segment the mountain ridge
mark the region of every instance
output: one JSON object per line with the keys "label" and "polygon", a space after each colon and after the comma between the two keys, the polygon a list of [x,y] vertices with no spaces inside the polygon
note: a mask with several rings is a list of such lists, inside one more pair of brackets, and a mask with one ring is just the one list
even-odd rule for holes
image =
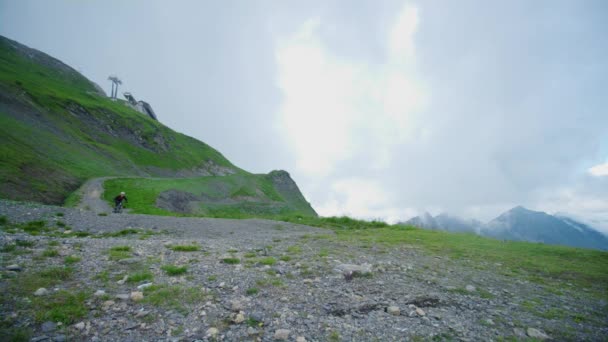
{"label": "mountain ridge", "polygon": [[532,211],[520,205],[502,213],[486,223],[473,220],[467,220],[442,213],[434,217],[427,213],[423,214],[423,218],[417,216],[405,222],[406,224],[428,229],[437,229],[455,232],[471,232],[483,236],[507,240],[535,242],[608,250],[608,238],[596,229],[572,218],[561,215],[551,215],[541,211]]}

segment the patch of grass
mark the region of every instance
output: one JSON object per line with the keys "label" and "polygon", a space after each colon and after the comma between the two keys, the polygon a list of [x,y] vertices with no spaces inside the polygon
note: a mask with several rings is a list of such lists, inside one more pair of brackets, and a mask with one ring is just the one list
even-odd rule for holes
{"label": "patch of grass", "polygon": [[66,227],[66,223],[62,221],[57,221],[56,224],[58,227]]}
{"label": "patch of grass", "polygon": [[4,341],[19,342],[29,342],[33,334],[31,329],[27,327],[21,327],[17,326],[12,322],[8,320],[0,321],[0,339]]}
{"label": "patch of grass", "polygon": [[187,252],[192,252],[199,251],[200,249],[200,247],[196,245],[173,245],[175,246],[170,246],[169,248],[174,251]]}
{"label": "patch of grass", "polygon": [[267,265],[271,266],[275,264],[276,264],[277,260],[273,257],[266,257],[258,260],[259,263],[263,265]]}
{"label": "patch of grass", "polygon": [[248,317],[245,322],[246,325],[250,327],[258,328],[263,326],[263,322],[259,321],[254,318]]}
{"label": "patch of grass", "polygon": [[110,279],[109,272],[108,270],[103,270],[105,271],[100,272],[93,277],[93,279],[99,280],[105,283],[109,282]]}
{"label": "patch of grass", "polygon": [[240,259],[236,258],[223,258],[222,261],[223,263],[228,264],[238,264],[240,263]]}
{"label": "patch of grass", "polygon": [[34,246],[35,246],[36,242],[35,241],[23,240],[16,240],[15,243],[17,246],[22,247],[30,248]]}
{"label": "patch of grass", "polygon": [[322,249],[318,254],[319,257],[327,257],[329,255],[329,251],[326,249]]}
{"label": "patch of grass", "polygon": [[290,245],[287,249],[287,252],[291,254],[298,254],[302,252],[302,250],[301,246],[295,245],[291,246]]}
{"label": "patch of grass", "polygon": [[61,322],[65,324],[72,324],[84,317],[88,314],[88,309],[85,303],[86,299],[88,298],[85,292],[74,293],[67,291],[59,291],[43,298],[36,298],[33,302],[36,314],[35,317],[38,322],[50,321],[57,322]]}
{"label": "patch of grass", "polygon": [[104,212],[100,212],[99,214],[98,212],[98,216],[108,216],[108,213]]}
{"label": "patch of grass", "polygon": [[208,295],[203,292],[199,287],[187,287],[179,285],[167,286],[169,285],[153,285],[144,289],[144,298],[142,302],[148,304],[160,307],[172,309],[180,312],[184,314],[188,314],[192,310],[200,303],[207,299]]}
{"label": "patch of grass", "polygon": [[8,216],[3,215],[1,216],[0,217],[0,225],[2,225],[3,226],[8,224],[9,222],[8,218],[6,217]]}
{"label": "patch of grass", "polygon": [[107,233],[102,234],[103,237],[123,237],[131,235],[135,235],[139,233],[141,231],[136,229],[131,228],[127,228],[119,231]]}
{"label": "patch of grass", "polygon": [[0,251],[6,253],[10,253],[15,251],[17,247],[16,244],[8,244],[4,246],[3,246],[1,250]]}
{"label": "patch of grass", "polygon": [[180,267],[173,265],[164,265],[160,267],[163,270],[169,275],[171,276],[175,276],[183,274],[187,272],[187,267],[185,266]]}
{"label": "patch of grass", "polygon": [[244,257],[247,258],[253,258],[257,256],[258,255],[254,252],[248,252],[244,254]]}
{"label": "patch of grass", "polygon": [[215,275],[211,275],[207,277],[207,280],[210,281],[215,281],[217,280],[217,276]]}
{"label": "patch of grass", "polygon": [[58,217],[63,217],[64,215],[64,213],[60,212],[58,212],[54,215]]}
{"label": "patch of grass", "polygon": [[113,247],[108,250],[109,258],[111,260],[120,260],[129,258],[132,256],[131,252],[131,248],[128,246],[116,246],[114,247]]}
{"label": "patch of grass", "polygon": [[32,235],[40,235],[41,233],[50,231],[51,229],[46,226],[46,221],[40,220],[36,220],[38,221],[31,221],[26,223],[19,226],[23,231]]}
{"label": "patch of grass", "polygon": [[128,277],[127,282],[132,283],[137,283],[145,281],[152,281],[154,277],[152,273],[148,271],[139,271],[141,272],[130,273]]}
{"label": "patch of grass", "polygon": [[291,256],[287,255],[284,255],[279,258],[279,259],[286,262],[290,261],[292,259]]}
{"label": "patch of grass", "polygon": [[362,278],[369,279],[373,278],[373,273],[371,272],[353,272],[352,277],[355,278]]}
{"label": "patch of grass", "polygon": [[82,260],[81,259],[80,257],[71,255],[64,258],[64,262],[66,265],[70,265],[78,262]]}
{"label": "patch of grass", "polygon": [[55,257],[59,256],[59,252],[57,250],[53,249],[45,249],[47,250],[43,251],[42,256],[47,257]]}
{"label": "patch of grass", "polygon": [[339,342],[341,338],[339,333],[336,331],[332,331],[328,336],[328,341],[333,342]]}
{"label": "patch of grass", "polygon": [[258,288],[254,287],[250,288],[249,287],[246,291],[246,295],[251,296],[258,294],[259,290]]}
{"label": "patch of grass", "polygon": [[110,251],[126,252],[130,252],[131,251],[131,247],[129,246],[117,246],[110,248]]}
{"label": "patch of grass", "polygon": [[60,245],[59,241],[55,240],[52,240],[48,242],[48,246],[53,247],[59,246]]}

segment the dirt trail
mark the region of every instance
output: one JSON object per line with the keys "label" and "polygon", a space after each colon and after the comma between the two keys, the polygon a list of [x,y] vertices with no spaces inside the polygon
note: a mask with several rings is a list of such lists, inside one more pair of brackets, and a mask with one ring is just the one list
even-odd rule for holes
{"label": "dirt trail", "polygon": [[90,210],[98,213],[104,212],[109,213],[112,209],[101,197],[104,191],[103,185],[104,181],[112,177],[104,177],[102,178],[96,178],[88,180],[85,184],[83,184],[79,190],[82,194],[80,202],[76,208],[86,210]]}

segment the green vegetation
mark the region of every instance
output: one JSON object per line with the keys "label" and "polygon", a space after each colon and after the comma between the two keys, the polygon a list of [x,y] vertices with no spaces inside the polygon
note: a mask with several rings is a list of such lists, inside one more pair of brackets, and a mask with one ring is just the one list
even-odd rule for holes
{"label": "green vegetation", "polygon": [[36,314],[36,320],[39,322],[50,321],[57,322],[61,322],[65,324],[73,324],[79,319],[85,317],[88,312],[88,309],[85,303],[87,296],[85,292],[74,293],[62,290],[44,298],[36,298],[33,303]]}
{"label": "green vegetation", "polygon": [[200,249],[201,248],[197,245],[176,245],[172,246],[169,246],[170,249],[174,251],[186,252],[190,252],[199,251]]}
{"label": "green vegetation", "polygon": [[42,256],[47,257],[55,257],[59,256],[59,252],[57,250],[53,249],[48,249],[44,251],[43,250]]}
{"label": "green vegetation", "polygon": [[[189,215],[194,216],[200,216],[230,218],[242,218],[261,217],[272,218],[289,215],[312,216],[314,212],[308,203],[302,198],[291,198],[287,200],[278,193],[268,176],[251,174],[244,171],[240,171],[234,174],[221,177],[209,176],[205,177],[170,179],[124,178],[108,179],[104,184],[104,197],[108,202],[112,201],[114,194],[124,189],[129,189],[129,207],[133,213],[176,216],[186,214],[179,214],[157,207],[156,202],[161,193],[170,190],[175,190],[189,193],[193,196],[204,196],[205,201],[200,201],[197,210]],[[226,199],[231,199],[233,204],[226,204]],[[256,200],[239,200],[244,197]]]}
{"label": "green vegetation", "polygon": [[196,305],[204,301],[209,296],[197,287],[188,287],[176,285],[171,286],[165,285],[153,285],[144,289],[144,298],[142,302],[152,305],[172,309],[187,315]]}
{"label": "green vegetation", "polygon": [[266,257],[258,260],[259,263],[263,265],[268,265],[272,266],[273,265],[277,262],[275,258],[271,257]]}
{"label": "green vegetation", "polygon": [[161,266],[162,271],[163,270],[169,275],[171,276],[175,276],[183,274],[187,272],[187,268],[186,266],[178,267],[180,266],[170,265],[165,265]]}
{"label": "green vegetation", "polygon": [[240,259],[236,258],[223,258],[222,261],[223,263],[228,264],[238,264],[240,263]]}
{"label": "green vegetation", "polygon": [[249,287],[246,291],[246,295],[251,296],[258,294],[259,290],[258,288],[254,287],[250,288]]}
{"label": "green vegetation", "polygon": [[[0,172],[0,176],[7,184],[0,193],[0,197],[21,200],[34,200],[50,203],[61,204],[78,185],[87,178],[112,175],[135,175],[144,168],[149,172],[158,169],[160,175],[165,170],[192,169],[206,162],[235,169],[233,165],[217,151],[205,144],[190,137],[175,132],[158,122],[126,106],[123,101],[114,101],[104,96],[98,95],[93,84],[76,72],[56,67],[39,55],[32,56],[16,49],[4,38],[0,38],[0,84],[4,93],[17,99],[21,98],[26,109],[22,112],[0,112]],[[37,125],[31,125],[30,120],[36,120]]]}
{"label": "green vegetation", "polygon": [[4,225],[8,224],[8,219],[7,217],[3,215],[4,216],[0,216],[0,225]]}
{"label": "green vegetation", "polygon": [[145,281],[152,281],[154,277],[152,273],[148,271],[139,271],[141,272],[136,272],[128,275],[127,282],[132,283],[139,283]]}
{"label": "green vegetation", "polygon": [[118,260],[130,258],[132,254],[131,253],[131,248],[128,246],[116,246],[114,247],[113,247],[108,250],[109,258],[111,260]]}
{"label": "green vegetation", "polygon": [[70,265],[78,262],[81,261],[81,258],[76,256],[68,256],[64,258],[64,262],[66,265]]}

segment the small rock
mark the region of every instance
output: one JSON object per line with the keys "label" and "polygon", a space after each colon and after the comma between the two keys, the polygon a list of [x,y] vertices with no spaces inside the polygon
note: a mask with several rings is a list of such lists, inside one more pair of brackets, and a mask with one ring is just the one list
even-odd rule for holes
{"label": "small rock", "polygon": [[312,284],[313,282],[313,280],[311,279],[304,279],[303,282],[305,284]]}
{"label": "small rock", "polygon": [[136,291],[135,292],[131,292],[130,297],[130,299],[134,301],[138,301],[143,300],[144,297],[142,292]]}
{"label": "small rock", "polygon": [[286,297],[281,297],[280,300],[282,302],[287,302],[290,300]]}
{"label": "small rock", "polygon": [[476,291],[476,287],[472,285],[467,285],[465,288],[466,291],[470,292],[474,292]]}
{"label": "small rock", "polygon": [[416,310],[415,310],[418,315],[422,317],[426,316],[426,314],[424,310],[420,308],[416,308]]}
{"label": "small rock", "polygon": [[66,335],[55,335],[53,338],[53,342],[65,342],[67,339]]}
{"label": "small rock", "polygon": [[239,324],[245,321],[245,317],[243,313],[238,313],[233,320],[234,323]]}
{"label": "small rock", "polygon": [[302,336],[298,336],[296,339],[296,342],[307,342],[306,338]]}
{"label": "small rock", "polygon": [[22,269],[19,265],[13,264],[14,265],[10,265],[6,267],[7,270],[12,271],[18,272],[22,271]]}
{"label": "small rock", "polygon": [[149,287],[153,285],[153,283],[149,282],[151,283],[145,283],[138,286],[137,285],[137,289],[142,290]]}
{"label": "small rock", "polygon": [[140,312],[139,310],[135,316],[137,318],[143,317],[147,316],[150,312],[149,311],[141,310]]}
{"label": "small rock", "polygon": [[127,294],[118,294],[114,297],[121,300],[128,300],[130,296]]}
{"label": "small rock", "polygon": [[291,332],[290,330],[284,329],[279,329],[275,331],[274,338],[276,340],[280,340],[284,341],[288,340],[289,336],[289,335]]}
{"label": "small rock", "polygon": [[542,331],[535,328],[528,328],[527,330],[527,334],[529,337],[536,338],[543,340],[547,339],[550,337]]}
{"label": "small rock", "polygon": [[128,275],[125,275],[122,280],[117,281],[117,284],[122,285],[128,280]]}
{"label": "small rock", "polygon": [[218,328],[212,327],[206,331],[206,336],[211,337],[215,337],[219,332]]}
{"label": "small rock", "polygon": [[40,336],[30,339],[30,342],[38,342],[45,341],[51,339],[47,336],[43,335],[44,336]]}
{"label": "small rock", "polygon": [[39,289],[35,291],[34,295],[37,296],[42,296],[47,295],[49,291],[47,289],[43,288],[39,288]]}
{"label": "small rock", "polygon": [[392,315],[396,316],[400,315],[400,311],[399,307],[395,306],[389,306],[387,309],[387,313],[391,314]]}
{"label": "small rock", "polygon": [[57,327],[56,323],[49,321],[45,322],[41,325],[41,330],[46,333],[46,332],[50,332],[55,331]]}
{"label": "small rock", "polygon": [[258,333],[258,331],[252,327],[249,327],[247,330],[247,334],[250,335],[257,335]]}
{"label": "small rock", "polygon": [[245,305],[244,305],[243,301],[239,300],[233,300],[231,301],[230,302],[230,306],[232,311],[237,312],[241,311],[245,309]]}
{"label": "small rock", "polygon": [[62,233],[66,234],[70,234],[73,232],[71,230],[67,230]]}
{"label": "small rock", "polygon": [[526,334],[524,330],[520,328],[514,328],[513,330],[516,337],[525,338],[526,336]]}
{"label": "small rock", "polygon": [[491,325],[491,326],[495,325],[495,324],[492,319],[486,319],[485,322],[487,325]]}
{"label": "small rock", "polygon": [[74,329],[75,328],[79,330],[81,330],[85,329],[85,323],[81,321],[81,322],[78,323],[74,325]]}
{"label": "small rock", "polygon": [[114,305],[115,303],[114,301],[110,300],[106,301],[101,305],[105,308],[107,308]]}
{"label": "small rock", "polygon": [[105,295],[106,294],[104,290],[97,290],[94,294],[95,297],[100,297]]}
{"label": "small rock", "polygon": [[218,286],[220,288],[224,288],[225,286],[225,282],[220,282]]}

